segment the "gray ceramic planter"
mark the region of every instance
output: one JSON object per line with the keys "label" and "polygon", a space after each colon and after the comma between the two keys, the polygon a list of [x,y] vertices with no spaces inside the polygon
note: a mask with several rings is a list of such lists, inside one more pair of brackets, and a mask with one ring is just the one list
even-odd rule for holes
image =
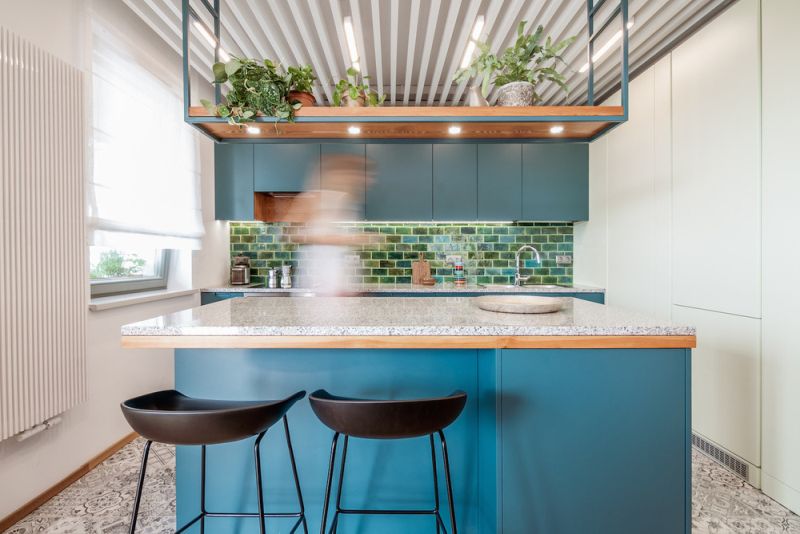
{"label": "gray ceramic planter", "polygon": [[497,105],[502,106],[532,106],[534,101],[534,85],[529,82],[521,81],[508,83],[502,86],[498,89],[497,98]]}

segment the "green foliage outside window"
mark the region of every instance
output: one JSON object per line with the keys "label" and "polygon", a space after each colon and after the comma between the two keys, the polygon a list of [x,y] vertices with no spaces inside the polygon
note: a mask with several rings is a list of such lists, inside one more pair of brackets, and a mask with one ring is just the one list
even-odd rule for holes
{"label": "green foliage outside window", "polygon": [[113,278],[130,278],[142,276],[143,270],[146,263],[146,259],[140,258],[137,254],[123,253],[116,250],[102,251],[99,261],[90,271],[90,278],[93,280]]}

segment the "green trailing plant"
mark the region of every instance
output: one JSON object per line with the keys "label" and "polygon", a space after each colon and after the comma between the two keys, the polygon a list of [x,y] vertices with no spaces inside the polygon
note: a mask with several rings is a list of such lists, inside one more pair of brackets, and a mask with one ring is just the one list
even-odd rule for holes
{"label": "green trailing plant", "polygon": [[226,103],[215,105],[207,100],[201,100],[202,105],[211,112],[227,118],[229,123],[240,125],[254,118],[258,113],[290,121],[294,121],[294,112],[302,106],[298,103],[291,104],[287,98],[292,82],[291,75],[283,72],[279,65],[267,59],[260,63],[256,60],[234,57],[225,63],[215,63],[212,68],[214,76],[214,83],[219,84],[228,83],[230,87],[225,97]]}
{"label": "green trailing plant", "polygon": [[376,91],[370,89],[366,81],[370,78],[367,76],[361,76],[359,71],[352,67],[346,70],[347,75],[346,79],[342,79],[336,84],[333,96],[333,103],[337,106],[343,105],[343,96],[354,101],[362,97],[366,105],[371,106],[379,106],[383,104],[386,94],[379,95]]}
{"label": "green trailing plant", "polygon": [[550,81],[555,83],[565,91],[569,91],[564,77],[556,68],[559,62],[566,65],[560,54],[577,38],[573,36],[554,44],[549,36],[543,41],[543,26],[539,26],[531,33],[525,33],[526,21],[521,21],[517,28],[517,38],[514,44],[506,49],[499,57],[493,54],[488,43],[477,42],[479,53],[468,67],[458,71],[455,79],[460,83],[478,75],[482,75],[481,90],[484,97],[488,96],[490,82],[498,87],[513,82],[530,82],[534,87],[534,103],[541,99],[535,89],[542,81]]}
{"label": "green trailing plant", "polygon": [[290,83],[289,90],[310,93],[313,91],[313,82],[317,79],[310,65],[303,66],[290,66],[286,69],[290,78]]}

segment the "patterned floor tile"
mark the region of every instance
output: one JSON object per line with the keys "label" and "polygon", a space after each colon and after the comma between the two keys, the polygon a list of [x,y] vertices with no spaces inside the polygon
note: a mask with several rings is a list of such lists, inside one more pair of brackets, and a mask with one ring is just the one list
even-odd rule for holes
{"label": "patterned floor tile", "polygon": [[[139,439],[128,445],[10,529],[5,534],[123,534],[127,531],[144,440]],[[792,513],[697,450],[693,450],[692,528],[695,534],[800,534],[800,517]],[[155,443],[151,451],[146,489],[141,507],[137,531],[146,534],[163,534],[174,531],[175,497],[175,448]]]}

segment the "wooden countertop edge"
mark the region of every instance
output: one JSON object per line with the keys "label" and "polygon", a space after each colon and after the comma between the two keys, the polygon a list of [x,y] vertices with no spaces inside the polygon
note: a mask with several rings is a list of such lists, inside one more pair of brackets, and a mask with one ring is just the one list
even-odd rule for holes
{"label": "wooden countertop edge", "polygon": [[506,336],[215,336],[122,336],[122,346],[126,348],[284,348],[340,348],[363,349],[386,348],[437,349],[473,348],[495,349],[502,348],[662,348],[695,348],[696,336]]}

